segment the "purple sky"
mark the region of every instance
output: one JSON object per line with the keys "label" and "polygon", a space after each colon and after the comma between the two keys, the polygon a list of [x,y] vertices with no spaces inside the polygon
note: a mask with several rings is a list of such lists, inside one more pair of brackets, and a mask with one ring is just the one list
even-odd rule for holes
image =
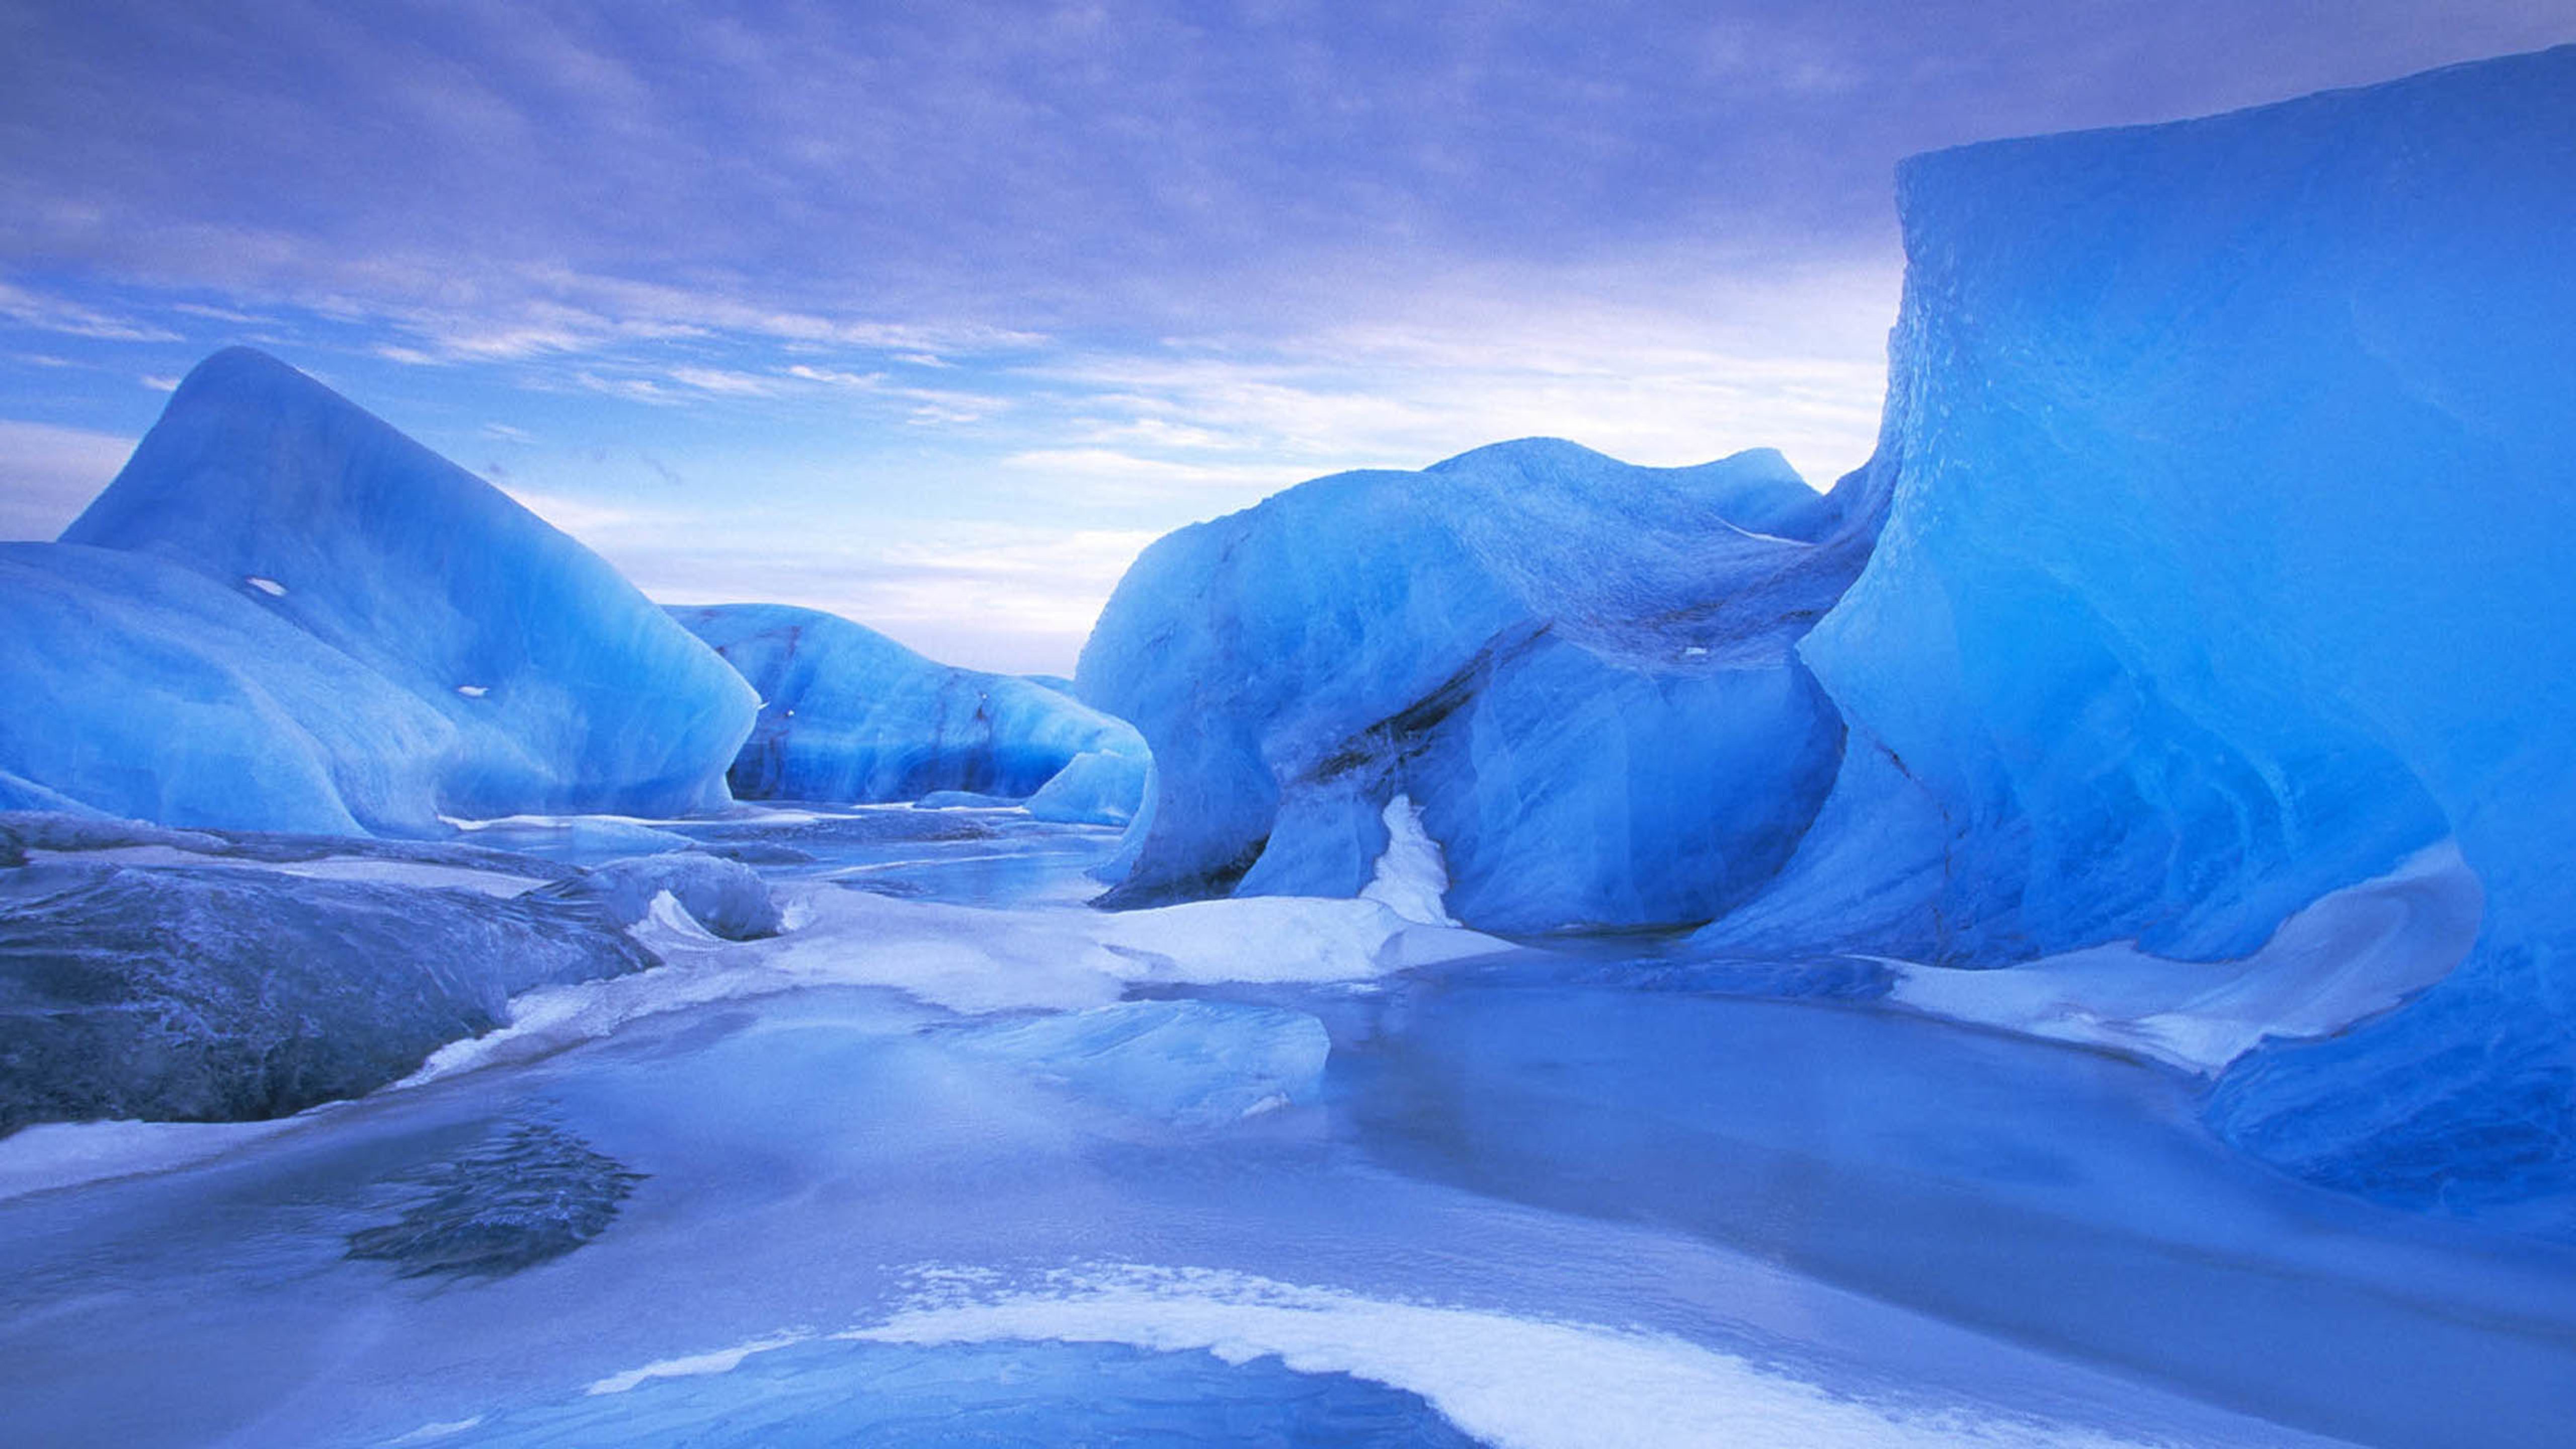
{"label": "purple sky", "polygon": [[2031,4],[769,5],[715,19],[648,4],[0,3],[0,536],[47,537],[109,476],[177,373],[227,341],[261,344],[509,488],[671,600],[774,598],[838,609],[958,663],[1061,671],[1124,562],[1153,535],[1342,466],[1415,466],[1500,437],[1554,433],[1650,464],[1776,445],[1821,485],[1868,450],[1899,266],[1889,170],[1906,153],[1997,136],[2177,118],[2576,38],[2576,2]]}

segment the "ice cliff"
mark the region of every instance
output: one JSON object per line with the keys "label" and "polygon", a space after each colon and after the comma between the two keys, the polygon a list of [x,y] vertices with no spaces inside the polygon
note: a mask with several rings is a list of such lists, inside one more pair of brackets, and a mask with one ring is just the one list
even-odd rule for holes
{"label": "ice cliff", "polygon": [[2385,1197],[2466,1203],[2576,1182],[2576,876],[2565,864],[2576,777],[2559,725],[2576,715],[2575,583],[2563,542],[2576,531],[2576,268],[2576,47],[2478,64],[2189,123],[1981,146],[1916,158],[1899,177],[1910,270],[1893,355],[1885,470],[1892,511],[1869,567],[1801,648],[1858,741],[1902,764],[1880,813],[1937,841],[1939,869],[1916,875],[1934,954],[1987,963],[2131,938],[2163,956],[2245,957],[2293,911],[2452,835],[2485,890],[2485,915],[2467,962],[2410,1005],[2327,1040],[2255,1052],[2221,1081],[2213,1119],[2240,1142],[2304,1173]]}
{"label": "ice cliff", "polygon": [[[750,690],[604,562],[503,495],[291,367],[238,347],[212,356],[190,373],[120,475],[63,534],[63,553],[20,549],[12,580],[18,607],[70,622],[114,591],[113,647],[85,653],[58,638],[15,644],[26,677],[63,701],[133,700],[123,721],[97,713],[11,721],[0,769],[77,803],[171,823],[302,828],[342,823],[404,834],[436,829],[435,817],[596,810],[667,815],[724,802],[723,772],[754,714]],[[174,576],[182,571],[312,642],[292,644]],[[278,760],[264,770],[241,756],[265,732]],[[95,727],[117,735],[117,750],[83,750],[78,737]],[[113,584],[97,549],[130,559]],[[180,678],[213,680],[219,700],[194,693]]]}
{"label": "ice cliff", "polygon": [[1080,658],[1082,697],[1137,724],[1156,758],[1155,788],[1131,837],[1118,901],[1133,903],[1208,893],[1356,895],[1389,843],[1386,806],[1404,794],[1446,859],[1448,911],[1473,927],[1519,931],[1705,921],[1760,885],[1791,851],[1832,783],[1843,732],[1830,704],[1791,647],[1860,566],[1874,520],[1852,490],[1821,499],[1768,450],[1682,470],[1633,467],[1562,441],[1530,440],[1480,449],[1418,472],[1357,472],[1305,483],[1244,512],[1179,531],[1149,548],[1119,585]]}
{"label": "ice cliff", "polygon": [[1124,825],[1134,812],[1146,770],[1146,748],[1134,729],[1040,683],[940,665],[868,628],[827,613],[779,604],[674,607],[672,616],[731,664],[759,692],[759,719],[730,770],[733,791],[745,798],[849,802],[905,801],[945,790],[1029,800],[1029,809],[1045,818]]}

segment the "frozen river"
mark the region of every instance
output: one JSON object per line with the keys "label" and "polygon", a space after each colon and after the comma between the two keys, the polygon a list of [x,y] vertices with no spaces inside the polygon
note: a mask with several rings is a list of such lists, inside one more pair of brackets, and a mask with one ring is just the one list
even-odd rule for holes
{"label": "frozen river", "polygon": [[[1115,834],[992,812],[834,811],[683,828],[755,859],[804,910],[750,979],[731,945],[668,940],[662,982],[735,973],[736,987],[628,995],[586,1027],[236,1143],[196,1164],[0,1201],[0,1437],[13,1445],[950,1445],[1160,1443],[1615,1445],[2564,1445],[2576,1416],[2576,1252],[2370,1207],[2291,1182],[2229,1152],[2196,1122],[2193,1081],[2164,1067],[1930,1020],[1864,998],[1845,971],[1694,966],[1653,943],[1463,956],[1351,979],[1238,982],[1140,967],[1121,983],[976,997],[952,960],[910,990],[811,969],[817,955],[914,952],[939,932],[1049,983],[1050,955],[1147,960],[1078,903]],[[482,843],[578,860],[612,852],[618,827],[529,822],[481,831]],[[1241,950],[1260,956],[1273,920],[1244,916]]]}

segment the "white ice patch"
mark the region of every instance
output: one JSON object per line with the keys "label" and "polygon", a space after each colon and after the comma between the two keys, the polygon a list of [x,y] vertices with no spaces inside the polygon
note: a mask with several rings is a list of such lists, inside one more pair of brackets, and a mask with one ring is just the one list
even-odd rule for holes
{"label": "white ice patch", "polygon": [[1959,970],[1903,962],[1890,999],[1932,1014],[2139,1054],[2196,1072],[2213,1074],[2266,1039],[2323,1037],[2392,1008],[2448,975],[2475,942],[2483,912],[2483,889],[2451,840],[2420,851],[2388,875],[2328,894],[2285,921],[2261,950],[2239,962],[2195,963],[2155,958],[2129,943],[2107,945],[1995,970]]}
{"label": "white ice patch", "polygon": [[271,597],[284,597],[288,591],[284,585],[275,580],[259,576],[245,576],[244,583],[249,587]]}
{"label": "white ice patch", "polygon": [[753,1355],[809,1341],[814,1335],[803,1331],[788,1331],[709,1353],[664,1360],[599,1380],[588,1386],[586,1395],[597,1396],[627,1393],[649,1380],[708,1376],[729,1373]]}
{"label": "white ice patch", "polygon": [[1389,834],[1389,843],[1376,864],[1372,880],[1360,893],[1361,899],[1379,902],[1407,921],[1433,926],[1456,927],[1460,923],[1445,911],[1445,893],[1450,883],[1440,845],[1429,836],[1422,822],[1422,810],[1404,793],[1396,793],[1381,814]]}
{"label": "white ice patch", "polygon": [[307,1124],[326,1105],[295,1117],[267,1121],[232,1123],[153,1122],[125,1120],[73,1123],[40,1123],[23,1128],[0,1141],[0,1200],[129,1176],[166,1171],[213,1159],[243,1146]]}
{"label": "white ice patch", "polygon": [[2106,1446],[2121,1442],[2067,1426],[1998,1419],[1969,1409],[1898,1408],[1845,1397],[1741,1358],[1666,1335],[1515,1317],[1496,1312],[1380,1300],[1223,1271],[1122,1265],[1054,1273],[1040,1291],[978,1296],[970,1276],[952,1280],[948,1293],[837,1337],[856,1341],[923,1346],[1020,1341],[1121,1344],[1162,1352],[1206,1351],[1233,1365],[1275,1355],[1292,1372],[1341,1373],[1418,1395],[1463,1432],[1507,1449],[1622,1449],[1722,1445],[1737,1449],[1950,1449],[1956,1446]]}
{"label": "white ice patch", "polygon": [[648,904],[645,917],[634,927],[633,934],[649,947],[658,950],[671,946],[703,947],[721,940],[692,916],[671,890],[665,889],[657,892]]}
{"label": "white ice patch", "polygon": [[465,1419],[425,1424],[388,1442],[393,1446],[431,1443],[450,1438],[478,1427],[484,1422],[483,1416],[476,1415]]}
{"label": "white ice patch", "polygon": [[412,1086],[497,1063],[529,1060],[605,1034],[635,1019],[713,1002],[832,985],[884,986],[963,1014],[1086,1008],[1119,1001],[1133,984],[1364,983],[1391,971],[1510,949],[1507,943],[1473,931],[1409,923],[1374,900],[1269,897],[1215,900],[1119,914],[1074,907],[994,910],[894,898],[827,885],[808,885],[785,898],[781,912],[793,927],[780,936],[742,943],[714,938],[695,926],[650,916],[632,929],[667,964],[631,975],[532,991],[512,999],[510,1025],[477,1038],[446,1044],[400,1085]]}

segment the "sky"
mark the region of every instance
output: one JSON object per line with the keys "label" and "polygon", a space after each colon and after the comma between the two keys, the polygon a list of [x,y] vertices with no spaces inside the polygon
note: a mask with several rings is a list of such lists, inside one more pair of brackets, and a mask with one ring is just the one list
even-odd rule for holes
{"label": "sky", "polygon": [[186,369],[217,347],[248,342],[299,366],[528,504],[666,602],[783,601],[835,610],[954,664],[1063,674],[1124,566],[1155,536],[1347,467],[1415,467],[1507,437],[1560,435],[1638,463],[1675,465],[1776,446],[1818,487],[1865,459],[1874,436],[1902,264],[1891,171],[1903,155],[1982,139],[2182,118],[2576,39],[2576,0],[2230,0],[1874,3],[1222,3],[670,4],[369,0],[0,0],[0,538],[49,539],[109,480]]}

